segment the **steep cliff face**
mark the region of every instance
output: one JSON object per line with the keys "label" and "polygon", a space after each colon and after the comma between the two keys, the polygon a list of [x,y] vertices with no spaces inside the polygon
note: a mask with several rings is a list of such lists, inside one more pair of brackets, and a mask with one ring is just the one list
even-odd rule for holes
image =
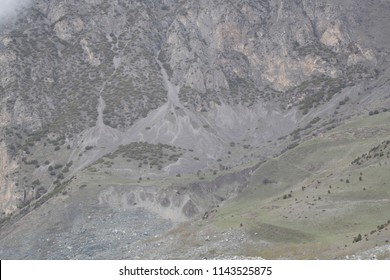
{"label": "steep cliff face", "polygon": [[[188,1],[180,9],[177,16],[168,30],[166,39],[159,57],[171,67],[172,80],[181,85],[181,100],[188,106],[199,109],[212,107],[223,102],[243,103],[251,106],[260,100],[265,101],[266,95],[272,93],[267,87],[280,92],[293,88],[314,77],[322,77],[333,79],[345,76],[348,69],[359,63],[371,68],[376,66],[377,62],[374,46],[360,40],[368,34],[359,34],[359,38],[353,35],[356,29],[361,30],[364,23],[357,21],[366,11],[355,2],[352,15],[348,5],[341,1],[245,1],[226,4],[221,1]],[[357,75],[351,75],[350,80],[356,81]],[[362,70],[363,74],[369,75],[366,69]]]}
{"label": "steep cliff face", "polygon": [[1,219],[13,213],[17,208],[17,207],[23,199],[24,194],[22,190],[7,176],[15,171],[18,167],[16,162],[10,159],[5,143],[1,141],[0,146],[0,156],[1,160],[0,165],[0,186],[1,184],[0,193],[0,199]]}
{"label": "steep cliff face", "polygon": [[[14,87],[12,95],[8,96],[8,103],[12,105],[16,102],[21,102],[32,121],[25,124],[30,130],[48,129],[62,133],[67,132],[71,133],[78,132],[95,124],[98,95],[102,92],[106,98],[107,108],[105,121],[113,126],[128,125],[151,109],[156,108],[164,102],[164,95],[156,93],[163,90],[156,62],[153,58],[161,41],[159,30],[155,28],[157,19],[146,2],[119,2],[93,1],[80,3],[76,1],[35,1],[34,5],[18,17],[11,25],[10,31],[2,37],[6,43],[5,64],[10,77],[2,88]],[[11,111],[15,115],[19,115],[20,110]],[[12,59],[17,59],[19,63],[12,63]],[[138,110],[129,110],[134,106]],[[35,124],[38,119],[42,124]]]}
{"label": "steep cliff face", "polygon": [[359,64],[375,67],[377,63],[378,45],[366,39],[368,35],[364,30],[365,23],[361,18],[371,10],[385,9],[388,4],[385,0],[369,10],[361,1],[280,1],[242,1],[238,3],[225,3],[221,1],[87,1],[36,1],[13,22],[3,27],[2,44],[2,88],[8,92],[5,96],[14,123],[35,130],[49,127],[59,132],[78,132],[95,124],[98,95],[102,93],[106,101],[105,122],[114,127],[125,128],[130,126],[135,120],[146,116],[149,111],[162,105],[167,100],[156,58],[158,53],[172,81],[180,86],[180,98],[186,106],[198,109],[207,108],[226,102],[239,103],[252,105],[272,94],[290,89],[315,76],[323,76],[333,79],[344,75],[349,68]]}
{"label": "steep cliff face", "polygon": [[[390,1],[365,2],[358,0],[307,0],[211,1],[163,0],[159,1],[121,0],[34,0],[12,17],[0,23],[0,192],[0,207],[5,217],[29,207],[34,203],[50,196],[78,176],[89,174],[91,179],[111,180],[111,173],[135,182],[142,178],[157,179],[204,174],[212,176],[242,164],[273,156],[297,144],[301,138],[317,135],[350,117],[372,110],[385,108],[390,100],[385,97],[390,75],[387,71],[389,62],[390,30],[386,26],[390,20]],[[151,156],[108,161],[103,156],[124,153],[137,154],[140,149]],[[165,154],[159,143],[167,145],[174,155]],[[339,108],[352,100],[354,104],[344,110]],[[95,172],[84,171],[92,165],[98,166]]]}

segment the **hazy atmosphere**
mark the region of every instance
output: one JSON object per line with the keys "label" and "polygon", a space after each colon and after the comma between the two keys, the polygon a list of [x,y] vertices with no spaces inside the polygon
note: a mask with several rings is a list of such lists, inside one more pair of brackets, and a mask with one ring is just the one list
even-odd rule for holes
{"label": "hazy atmosphere", "polygon": [[338,0],[248,0],[232,1],[210,0],[0,0],[0,161],[0,259],[382,259],[390,258],[390,1]]}
{"label": "hazy atmosphere", "polygon": [[15,14],[18,9],[29,4],[32,1],[30,0],[0,0],[0,20],[1,20]]}

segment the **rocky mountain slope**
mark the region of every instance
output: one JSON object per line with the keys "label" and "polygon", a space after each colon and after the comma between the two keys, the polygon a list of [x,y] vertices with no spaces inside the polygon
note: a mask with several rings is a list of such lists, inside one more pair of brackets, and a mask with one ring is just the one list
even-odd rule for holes
{"label": "rocky mountain slope", "polygon": [[[274,198],[294,190],[308,178],[319,180],[331,160],[308,167],[288,185],[279,185],[269,194],[264,189],[282,180],[283,174],[261,178],[255,176],[279,157],[301,150],[298,145],[307,145],[348,121],[385,115],[390,106],[389,90],[390,16],[390,1],[331,0],[194,1],[184,0],[140,1],[70,0],[32,0],[14,15],[0,20],[0,206],[1,210],[0,255],[5,258],[79,258],[166,257],[162,243],[143,243],[153,235],[157,241],[165,236],[179,244],[190,238],[195,249],[199,236],[166,235],[168,231],[180,230],[183,222],[196,224],[203,216],[204,230],[216,225],[207,218],[219,208],[230,209],[237,198],[254,207],[249,198],[257,200],[265,212],[271,212]],[[267,213],[267,227],[263,224],[254,239],[251,229],[241,227],[225,233],[237,241],[225,254],[231,254],[242,241],[273,244],[269,237],[280,230],[280,220]],[[288,230],[292,235],[304,233],[298,238],[280,237],[292,242],[318,240],[302,226]],[[389,133],[383,122],[385,132],[374,129],[366,135],[375,139],[369,144],[375,146],[378,139],[385,141]],[[174,257],[203,257],[209,254],[195,252]],[[137,255],[123,251],[140,245]],[[329,202],[329,207],[337,207],[336,199]],[[116,245],[125,239],[129,247]],[[286,174],[296,169],[292,163]],[[253,210],[245,209],[245,219]],[[262,189],[252,195],[252,188]],[[263,184],[254,183],[258,178]]]}

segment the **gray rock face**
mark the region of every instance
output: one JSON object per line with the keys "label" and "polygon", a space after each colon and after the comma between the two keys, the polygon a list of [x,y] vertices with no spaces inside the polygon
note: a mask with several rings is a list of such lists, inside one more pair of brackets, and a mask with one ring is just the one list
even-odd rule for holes
{"label": "gray rock face", "polygon": [[[286,91],[315,76],[323,75],[330,78],[342,77],[349,67],[358,63],[367,64],[373,66],[377,64],[375,48],[375,40],[369,44],[361,39],[368,35],[357,19],[366,12],[364,5],[359,5],[358,1],[352,1],[354,11],[352,15],[348,9],[350,3],[339,1],[246,1],[228,5],[222,1],[187,1],[167,31],[167,37],[159,57],[170,66],[172,79],[176,83],[181,85],[180,97],[184,104],[193,108],[208,109],[214,105],[223,102],[243,103],[249,105],[265,99],[267,85],[277,91]],[[361,30],[359,37],[355,36],[357,29]]]}
{"label": "gray rock face", "polygon": [[222,103],[240,103],[248,105],[263,101],[266,94],[272,89],[283,91],[290,89],[315,76],[324,75],[331,78],[343,77],[347,68],[357,64],[378,65],[379,45],[379,38],[369,39],[368,28],[360,19],[369,12],[383,10],[388,3],[384,2],[370,8],[360,1],[243,1],[234,5],[218,1],[85,1],[37,1],[10,23],[4,25],[2,33],[2,87],[7,93],[3,95],[9,105],[8,113],[21,118],[13,122],[33,130],[49,127],[57,132],[69,129],[69,133],[94,125],[96,118],[97,97],[101,90],[107,105],[103,120],[109,125],[123,129],[130,126],[135,120],[146,116],[149,111],[162,105],[167,99],[155,58],[158,54],[174,84],[180,85],[180,100],[187,106],[196,110],[208,109]]}
{"label": "gray rock face", "polygon": [[[179,178],[215,179],[217,172],[224,172],[248,162],[254,164],[294,146],[300,141],[323,132],[326,126],[335,126],[347,118],[386,107],[390,100],[385,97],[388,92],[390,40],[390,2],[382,0],[369,3],[359,0],[304,0],[214,1],[166,0],[112,0],[34,0],[10,17],[0,21],[0,181],[0,218],[5,219],[34,210],[79,177],[90,176],[81,185],[97,178],[107,187],[116,173],[120,186],[127,185],[127,180],[151,179],[154,188],[162,179],[183,181]],[[167,216],[195,217],[208,207],[200,194],[196,199],[183,199]],[[155,209],[138,191],[123,199],[133,203],[145,202],[154,213],[171,207],[175,203],[173,194],[165,195],[159,191]],[[141,149],[152,149],[156,154],[146,158],[115,160],[109,156],[136,141]],[[182,148],[180,154],[170,155],[169,164],[162,160],[168,154],[152,148],[164,143],[172,152]],[[213,192],[213,197],[226,193],[237,193],[237,184],[233,183]],[[209,184],[187,184],[192,188],[206,188]],[[340,113],[340,107],[349,101],[355,102]]]}

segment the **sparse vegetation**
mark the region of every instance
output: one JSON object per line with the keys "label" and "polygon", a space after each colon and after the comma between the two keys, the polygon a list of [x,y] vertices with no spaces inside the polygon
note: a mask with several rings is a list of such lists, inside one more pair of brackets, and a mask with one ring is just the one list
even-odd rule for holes
{"label": "sparse vegetation", "polygon": [[128,145],[123,145],[118,147],[117,151],[104,157],[104,159],[114,159],[120,157],[125,158],[128,162],[133,160],[137,162],[140,169],[143,165],[148,165],[151,167],[157,167],[159,170],[162,169],[162,165],[172,162],[176,162],[184,154],[181,148],[164,144],[159,144],[155,145],[144,142],[135,142]]}
{"label": "sparse vegetation", "polygon": [[350,163],[353,165],[363,165],[361,164],[372,162],[373,160],[377,160],[386,157],[388,158],[390,155],[390,140],[385,140],[387,141],[384,141],[380,144],[370,149],[370,151],[355,159]]}
{"label": "sparse vegetation", "polygon": [[379,111],[377,110],[373,110],[375,111],[369,111],[369,116],[371,116],[379,114]]}
{"label": "sparse vegetation", "polygon": [[355,238],[354,236],[353,243],[355,243],[360,242],[362,239],[362,235],[359,233]]}
{"label": "sparse vegetation", "polygon": [[[373,62],[369,62],[372,51],[351,43],[348,47],[343,33],[336,48],[326,46],[320,37],[327,28],[325,19],[335,18],[328,26],[359,36],[353,29],[363,23],[371,31],[370,21],[355,21],[348,27],[331,3],[319,4],[303,13],[306,23],[316,26],[320,20],[321,34],[313,34],[305,29],[295,32],[302,12],[291,11],[297,17],[284,17],[294,36],[280,36],[277,23],[272,29],[273,34],[267,34],[275,7],[263,1],[233,3],[234,11],[219,8],[208,32],[209,25],[200,17],[201,35],[196,24],[199,7],[175,1],[137,5],[128,1],[89,1],[77,11],[64,0],[63,17],[49,22],[52,6],[29,9],[7,27],[0,49],[3,55],[2,84],[0,88],[3,104],[0,144],[5,147],[2,183],[12,191],[5,195],[0,220],[15,208],[21,216],[38,207],[44,206],[21,220],[13,219],[2,242],[5,252],[13,252],[14,248],[38,248],[40,252],[28,252],[21,256],[95,257],[118,247],[108,240],[112,237],[125,242],[117,248],[125,258],[140,253],[145,248],[164,249],[164,257],[173,252],[179,256],[181,250],[200,255],[209,251],[215,257],[227,255],[231,249],[236,255],[287,258],[339,257],[353,250],[350,242],[358,243],[357,249],[387,240],[389,222],[377,225],[388,219],[389,174],[386,158],[390,157],[390,141],[379,143],[389,137],[388,114],[382,106],[388,107],[388,73],[384,71],[386,48],[380,47],[374,31],[372,46]],[[185,223],[184,237],[157,232],[176,224],[187,210],[208,211],[208,220]],[[172,131],[170,123],[185,119],[188,130],[199,134],[201,138],[190,135],[172,142]],[[116,146],[134,139],[156,143],[162,134],[164,143],[182,143],[188,148],[197,138],[196,151],[163,144],[139,142]],[[216,53],[209,53],[208,44],[216,28],[222,34]],[[164,220],[162,225],[152,223],[161,196],[169,206],[156,221]],[[139,222],[146,228],[151,223],[153,227],[144,237],[128,227]],[[179,90],[180,103],[168,102],[170,83]],[[370,242],[361,242],[363,233],[371,231]],[[160,73],[165,69],[169,77],[168,88]],[[209,234],[210,245],[205,247],[201,236]],[[100,113],[99,96],[105,100],[104,112]],[[78,241],[64,235],[64,230],[77,235]],[[159,118],[164,116],[167,126],[158,127]],[[88,248],[79,248],[77,243],[87,241]],[[233,110],[223,123],[218,120]],[[81,21],[81,30],[76,32],[77,20]],[[110,132],[119,140],[110,142]],[[18,246],[27,242],[40,246]],[[347,118],[360,115],[357,122]],[[109,127],[99,127],[101,119]],[[180,247],[177,253],[170,243]],[[178,44],[179,53],[171,47]],[[76,178],[65,182],[74,173]],[[353,11],[356,6],[341,11]],[[36,230],[31,236],[29,228]],[[205,151],[198,150],[207,144]],[[283,88],[283,92],[271,88]],[[234,23],[225,22],[227,17]],[[34,236],[41,238],[35,243]]]}

